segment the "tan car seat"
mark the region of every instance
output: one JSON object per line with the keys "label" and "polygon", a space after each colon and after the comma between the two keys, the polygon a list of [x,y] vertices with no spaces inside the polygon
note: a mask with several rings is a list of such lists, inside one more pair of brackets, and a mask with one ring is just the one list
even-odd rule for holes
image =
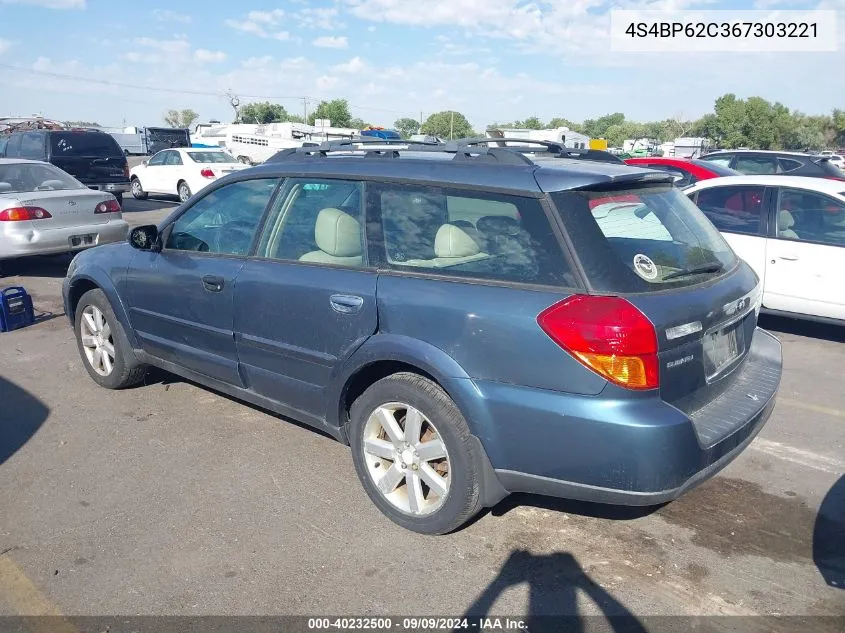
{"label": "tan car seat", "polygon": [[300,257],[300,261],[340,265],[345,266],[361,266],[362,262],[361,226],[357,219],[346,213],[336,208],[327,208],[321,210],[318,214],[315,226],[315,241],[319,250],[306,253]]}
{"label": "tan car seat", "polygon": [[799,239],[798,234],[793,231],[792,228],[795,224],[794,218],[790,212],[784,209],[779,211],[778,226],[778,236],[781,237],[793,239]]}

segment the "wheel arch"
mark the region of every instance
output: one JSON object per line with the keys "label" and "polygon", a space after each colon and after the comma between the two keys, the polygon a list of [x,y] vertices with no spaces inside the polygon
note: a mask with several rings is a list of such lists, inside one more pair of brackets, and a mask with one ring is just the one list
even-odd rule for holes
{"label": "wheel arch", "polygon": [[104,272],[97,269],[77,274],[68,284],[65,301],[65,307],[66,315],[74,326],[77,308],[80,300],[85,293],[94,289],[99,289],[104,293],[133,348],[138,347],[134,332],[130,326],[128,314],[122,301],[114,285]]}

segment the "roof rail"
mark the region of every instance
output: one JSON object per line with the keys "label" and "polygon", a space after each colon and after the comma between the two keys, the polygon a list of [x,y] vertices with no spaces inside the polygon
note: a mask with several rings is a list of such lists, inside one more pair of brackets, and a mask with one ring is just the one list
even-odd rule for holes
{"label": "roof rail", "polygon": [[[455,143],[468,146],[487,145],[489,149],[491,144],[501,148],[505,148],[511,151],[527,153],[535,153],[546,152],[560,158],[580,159],[619,164],[625,164],[623,160],[609,152],[601,150],[568,148],[560,142],[540,140],[525,138],[495,138],[479,137],[477,138],[460,139]],[[532,144],[540,146],[540,148],[532,148],[527,146]]]}

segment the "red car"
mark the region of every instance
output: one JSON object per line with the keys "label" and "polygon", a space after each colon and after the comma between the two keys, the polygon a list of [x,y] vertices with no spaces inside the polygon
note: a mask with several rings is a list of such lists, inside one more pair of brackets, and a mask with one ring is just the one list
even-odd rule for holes
{"label": "red car", "polygon": [[681,177],[675,182],[676,186],[683,188],[690,186],[701,180],[724,176],[736,176],[741,174],[735,170],[707,161],[692,159],[665,157],[641,157],[625,159],[625,164],[664,171]]}

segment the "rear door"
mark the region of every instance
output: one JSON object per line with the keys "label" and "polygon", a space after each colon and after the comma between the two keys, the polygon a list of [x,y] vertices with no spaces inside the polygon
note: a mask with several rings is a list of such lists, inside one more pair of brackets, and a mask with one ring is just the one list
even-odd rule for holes
{"label": "rear door", "polygon": [[363,183],[358,180],[289,179],[268,215],[255,257],[249,259],[239,273],[235,291],[234,318],[239,363],[249,387],[260,394],[318,419],[324,419],[326,414],[325,392],[339,366],[377,329],[376,292],[377,274],[367,263],[364,253],[362,210]]}
{"label": "rear door", "polygon": [[54,131],[47,133],[51,163],[74,176],[84,184],[127,183],[127,163],[125,155],[113,137],[101,132],[75,131]]}
{"label": "rear door", "polygon": [[152,355],[212,378],[237,386],[244,386],[239,373],[233,328],[233,305],[237,276],[246,261],[266,207],[278,183],[276,178],[260,178],[228,184],[197,199],[164,231],[164,248],[160,253],[140,251],[134,256],[130,269],[130,319],[143,349]]}
{"label": "rear door", "polygon": [[178,182],[184,177],[183,161],[180,152],[175,150],[171,150],[166,153],[164,165],[158,169],[160,176],[158,183],[159,188],[158,191],[169,194],[176,194]]}
{"label": "rear door", "polygon": [[845,319],[845,284],[841,281],[845,268],[845,204],[841,201],[817,192],[793,188],[778,188],[774,229],[768,239],[765,306],[771,309],[828,318]]}
{"label": "rear door", "polygon": [[737,255],[749,264],[761,280],[765,279],[766,269],[766,232],[770,193],[767,199],[767,188],[760,186],[731,185],[733,186],[714,186],[698,191],[693,198],[697,205],[723,235]]}

